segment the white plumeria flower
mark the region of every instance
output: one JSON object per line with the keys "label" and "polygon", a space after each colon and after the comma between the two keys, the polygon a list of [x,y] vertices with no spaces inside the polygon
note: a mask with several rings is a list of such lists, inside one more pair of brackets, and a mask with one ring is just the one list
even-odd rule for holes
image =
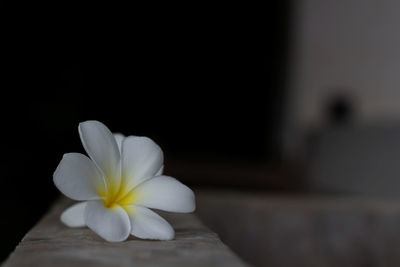
{"label": "white plumeria flower", "polygon": [[170,240],[174,238],[174,231],[169,223],[149,208],[159,209],[171,212],[191,212],[195,210],[194,192],[174,178],[162,175],[163,165],[163,153],[159,146],[149,138],[132,136],[125,137],[120,134],[113,135],[105,125],[97,121],[87,121],[79,124],[79,132],[82,143],[89,157],[79,153],[69,153],[64,155],[54,174],[54,182],[56,186],[63,194],[72,199],[82,201],[70,207],[61,214],[61,221],[68,226],[73,227],[87,226],[107,241],[114,242],[124,241],[131,234],[139,238],[148,239]]}

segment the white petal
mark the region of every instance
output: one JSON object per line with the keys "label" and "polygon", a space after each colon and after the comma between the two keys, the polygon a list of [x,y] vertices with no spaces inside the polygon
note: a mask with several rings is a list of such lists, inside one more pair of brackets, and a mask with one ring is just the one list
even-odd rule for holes
{"label": "white petal", "polygon": [[163,174],[164,166],[165,165],[161,166],[161,167],[154,176],[159,176]]}
{"label": "white petal", "polygon": [[62,222],[66,225],[70,227],[81,227],[85,226],[84,213],[86,205],[86,202],[81,202],[71,206],[68,208],[62,213],[60,218]]}
{"label": "white petal", "polygon": [[161,148],[153,141],[149,138],[145,137],[139,137],[129,136],[124,139],[122,146],[122,176],[124,180],[124,188],[130,189],[142,182],[155,176],[155,174],[159,171],[163,164],[163,154]]}
{"label": "white petal", "polygon": [[110,131],[105,125],[100,122],[96,121],[87,121],[79,124],[79,131],[82,143],[86,151],[90,157],[103,172],[106,176],[106,180],[109,184],[109,179],[114,179],[113,184],[119,184],[120,180],[120,154],[117,143],[113,135]]}
{"label": "white petal", "polygon": [[125,210],[118,205],[116,205],[112,208],[106,208],[102,201],[88,201],[85,211],[85,221],[86,225],[104,239],[110,242],[119,242],[125,240],[129,235],[131,229],[130,222],[128,215]]}
{"label": "white petal", "polygon": [[53,176],[53,180],[57,188],[65,195],[74,200],[88,200],[99,199],[99,193],[105,191],[105,184],[103,175],[89,158],[82,154],[78,153],[69,153],[64,155]]}
{"label": "white petal", "polygon": [[123,134],[119,133],[114,133],[113,135],[117,143],[119,150],[120,152],[122,149],[122,143],[125,137]]}
{"label": "white petal", "polygon": [[147,208],[133,205],[128,207],[129,212],[128,213],[130,219],[131,225],[131,234],[137,237],[144,239],[170,240],[174,238],[174,231],[170,224],[164,219],[160,216],[154,212]]}
{"label": "white petal", "polygon": [[135,204],[147,207],[173,212],[191,212],[195,210],[195,199],[194,194],[191,189],[181,183],[175,179],[171,177],[165,176],[158,176],[147,181],[135,188],[135,192],[138,196],[139,200]]}

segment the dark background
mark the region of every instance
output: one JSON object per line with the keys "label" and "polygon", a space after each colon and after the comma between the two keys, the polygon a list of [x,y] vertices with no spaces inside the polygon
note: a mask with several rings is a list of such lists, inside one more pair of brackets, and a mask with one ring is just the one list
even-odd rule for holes
{"label": "dark background", "polygon": [[[268,6],[185,7],[186,11],[173,8],[152,7],[145,10],[137,9],[131,14],[118,14],[126,8],[122,7],[115,12],[85,11],[79,16],[62,6],[54,7],[49,12],[45,6],[14,7],[4,26],[2,56],[1,116],[2,124],[0,198],[2,204],[1,227],[0,260],[7,256],[26,232],[40,217],[59,194],[52,182],[52,175],[63,154],[69,152],[83,152],[77,129],[79,122],[91,119],[102,121],[114,132],[150,136],[164,149],[167,171],[169,158],[174,160],[174,168],[179,168],[181,162],[208,160],[219,162],[279,162],[280,125],[284,96],[286,63],[288,43],[289,1],[272,1]],[[189,177],[179,177],[185,184],[215,186],[222,183],[192,181]],[[97,16],[93,20],[89,14]]]}

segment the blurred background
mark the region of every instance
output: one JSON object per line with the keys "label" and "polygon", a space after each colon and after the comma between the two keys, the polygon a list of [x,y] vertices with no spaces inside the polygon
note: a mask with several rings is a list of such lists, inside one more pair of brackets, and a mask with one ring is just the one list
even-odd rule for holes
{"label": "blurred background", "polygon": [[64,152],[83,152],[77,129],[79,122],[94,119],[104,122],[113,132],[149,136],[163,148],[165,156],[165,172],[195,189],[197,195],[198,215],[213,230],[244,260],[256,266],[399,266],[400,262],[400,99],[400,33],[400,3],[396,1],[283,0],[257,6],[230,5],[190,6],[108,7],[26,6],[10,7],[2,4],[8,15],[3,27],[1,111],[2,124],[0,198],[2,205],[0,221],[0,260],[4,260],[25,234],[46,211],[59,195],[52,181],[52,175]]}

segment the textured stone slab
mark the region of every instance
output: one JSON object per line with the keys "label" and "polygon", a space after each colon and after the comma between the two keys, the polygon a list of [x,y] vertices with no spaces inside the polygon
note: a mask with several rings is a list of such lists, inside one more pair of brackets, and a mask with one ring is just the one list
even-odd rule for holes
{"label": "textured stone slab", "polygon": [[126,241],[121,243],[109,243],[103,240],[87,228],[68,228],[59,221],[60,214],[71,202],[65,199],[61,199],[51,209],[23,239],[4,264],[5,267],[20,266],[55,266],[59,267],[68,266],[247,266],[220,241],[217,235],[205,227],[194,214],[175,214],[159,213],[172,224],[176,232],[176,238],[171,241],[156,241],[142,240],[131,237]]}
{"label": "textured stone slab", "polygon": [[265,266],[284,267],[289,266],[320,267],[357,267],[369,266],[400,267],[400,201],[392,199],[363,198],[354,196],[290,195],[277,195],[258,193],[243,193],[211,190],[207,191],[197,191],[197,210],[200,217],[209,227],[220,235],[222,240],[228,245],[246,261],[256,266]]}

